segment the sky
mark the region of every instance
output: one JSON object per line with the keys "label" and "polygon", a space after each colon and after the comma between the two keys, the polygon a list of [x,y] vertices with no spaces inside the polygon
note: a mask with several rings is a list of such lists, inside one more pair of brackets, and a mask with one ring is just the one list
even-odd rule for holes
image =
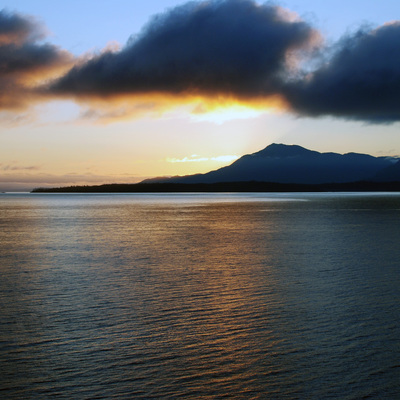
{"label": "sky", "polygon": [[42,187],[111,183],[134,183],[150,177],[183,175],[206,172],[229,164],[242,155],[258,151],[273,143],[297,144],[313,150],[343,153],[353,152],[392,156],[400,155],[400,3],[396,0],[299,0],[272,2],[249,0],[191,1],[161,0],[110,0],[57,2],[46,0],[0,0],[0,191],[19,191]]}

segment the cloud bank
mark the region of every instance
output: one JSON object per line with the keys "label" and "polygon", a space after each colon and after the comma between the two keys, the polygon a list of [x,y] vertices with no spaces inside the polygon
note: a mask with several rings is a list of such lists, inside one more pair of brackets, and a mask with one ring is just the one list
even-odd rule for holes
{"label": "cloud bank", "polygon": [[[365,28],[343,38],[331,48],[324,47],[320,34],[309,24],[283,8],[269,3],[259,4],[253,0],[211,0],[190,2],[153,17],[140,33],[132,37],[121,50],[109,50],[80,60],[60,78],[44,84],[47,74],[57,65],[66,65],[69,61],[66,53],[48,44],[40,44],[43,34],[37,25],[24,17],[4,13],[0,13],[0,109],[15,107],[27,104],[33,96],[39,96],[72,98],[96,106],[97,102],[109,101],[110,115],[121,115],[111,107],[117,99],[124,98],[135,110],[152,109],[155,96],[165,96],[171,101],[184,104],[187,99],[196,96],[206,101],[223,104],[227,100],[251,104],[266,104],[275,98],[291,112],[300,116],[329,116],[373,122],[388,123],[400,120],[400,21],[375,28]],[[29,83],[33,75],[42,78],[41,84],[34,87]],[[319,58],[312,58],[317,51]]]}

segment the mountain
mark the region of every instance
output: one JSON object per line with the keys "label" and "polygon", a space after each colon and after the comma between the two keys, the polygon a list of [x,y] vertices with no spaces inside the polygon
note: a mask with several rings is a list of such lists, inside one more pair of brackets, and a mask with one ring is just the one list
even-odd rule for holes
{"label": "mountain", "polygon": [[400,161],[397,161],[397,162],[379,171],[373,179],[374,181],[383,182],[389,182],[400,181]]}
{"label": "mountain", "polygon": [[[341,154],[329,152],[325,153],[309,150],[300,146],[294,145],[276,144],[274,143],[255,153],[243,156],[230,165],[204,174],[200,174],[169,178],[152,179],[151,182],[186,183],[194,184],[203,183],[236,182],[247,182],[251,181],[299,184],[343,183],[370,180],[386,181],[395,180],[400,180],[400,165],[397,159],[389,157],[375,157],[370,155],[354,153]],[[391,179],[395,175],[398,179]]]}

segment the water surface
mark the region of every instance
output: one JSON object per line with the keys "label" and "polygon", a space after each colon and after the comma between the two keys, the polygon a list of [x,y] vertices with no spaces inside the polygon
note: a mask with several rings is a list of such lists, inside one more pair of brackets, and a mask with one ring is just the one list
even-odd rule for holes
{"label": "water surface", "polygon": [[394,194],[128,194],[120,195],[0,194],[0,396],[7,399],[40,398],[214,399],[219,398],[248,399],[396,399],[400,393],[399,263],[400,257],[400,195]]}

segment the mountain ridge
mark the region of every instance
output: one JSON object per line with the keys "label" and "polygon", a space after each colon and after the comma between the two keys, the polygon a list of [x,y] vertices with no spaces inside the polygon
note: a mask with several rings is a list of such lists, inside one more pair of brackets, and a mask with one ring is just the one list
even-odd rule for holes
{"label": "mountain ridge", "polygon": [[74,186],[54,188],[36,188],[31,192],[38,193],[147,193],[194,192],[343,192],[390,191],[400,192],[400,158],[387,156],[376,157],[371,155],[359,153],[351,153],[341,154],[332,152],[322,153],[296,145],[289,145],[273,143],[260,151],[245,155],[229,165],[207,173],[182,176],[152,178],[133,184],[107,184],[91,186]]}
{"label": "mountain ridge", "polygon": [[322,153],[317,151],[307,149],[301,146],[273,143],[263,149],[254,153],[245,155],[229,165],[206,173],[166,178],[158,178],[142,181],[142,183],[172,183],[209,184],[227,182],[251,182],[249,181],[296,184],[346,183],[360,181],[378,181],[383,182],[393,180],[400,180],[400,162],[397,168],[393,166],[400,161],[396,158],[383,156],[377,157],[367,154],[353,152],[342,154],[331,152]]}

